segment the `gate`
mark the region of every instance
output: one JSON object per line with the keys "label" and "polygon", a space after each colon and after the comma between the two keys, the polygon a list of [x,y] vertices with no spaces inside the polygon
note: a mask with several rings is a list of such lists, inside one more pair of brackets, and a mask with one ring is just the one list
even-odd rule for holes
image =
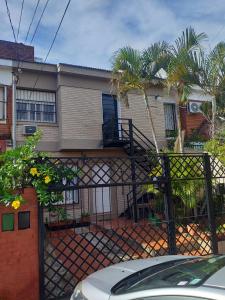
{"label": "gate", "polygon": [[205,255],[218,252],[223,250],[225,237],[224,198],[224,181],[225,175],[224,168],[218,158],[212,158],[205,154],[199,155],[153,155],[140,157],[78,158],[52,158],[51,162],[56,168],[61,165],[79,170],[79,177],[69,182],[63,182],[61,186],[50,187],[62,191],[64,198],[63,202],[57,203],[54,210],[50,212],[43,209],[41,224],[40,252],[41,260],[41,299],[59,299],[71,295],[76,284],[90,274],[107,266],[127,260],[145,258],[171,254],[200,255]]}

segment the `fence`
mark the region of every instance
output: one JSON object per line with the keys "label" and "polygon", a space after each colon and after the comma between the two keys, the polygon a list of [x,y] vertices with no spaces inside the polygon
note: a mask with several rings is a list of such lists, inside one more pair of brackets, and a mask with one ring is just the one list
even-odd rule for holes
{"label": "fence", "polygon": [[97,158],[53,158],[49,161],[57,168],[63,165],[80,171],[78,177],[68,182],[64,181],[61,185],[50,187],[63,192],[64,201],[55,204],[54,208],[50,212],[44,209],[41,230],[41,274],[42,299],[57,299],[71,294],[75,284],[93,272],[102,268],[125,260],[143,258],[169,254],[206,255],[216,253],[224,247],[225,234],[224,195],[224,188],[225,170],[219,159],[205,154],[195,155],[155,155],[145,156]]}

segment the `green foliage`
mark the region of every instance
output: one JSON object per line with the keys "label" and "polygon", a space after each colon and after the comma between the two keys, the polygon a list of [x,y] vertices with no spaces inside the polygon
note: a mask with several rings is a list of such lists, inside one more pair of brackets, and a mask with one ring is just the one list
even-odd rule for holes
{"label": "green foliage", "polygon": [[204,149],[206,151],[214,156],[218,157],[219,161],[224,165],[225,165],[225,132],[224,130],[217,134],[217,136],[215,138],[210,140],[205,144]]}
{"label": "green foliage", "polygon": [[62,201],[63,197],[61,191],[52,191],[48,188],[53,185],[62,184],[63,179],[72,180],[78,175],[78,171],[75,171],[60,165],[54,164],[48,159],[47,154],[36,151],[36,147],[41,137],[41,132],[37,131],[33,136],[27,138],[24,144],[18,146],[14,149],[8,150],[0,156],[0,202],[7,206],[10,205],[16,209],[20,207],[20,204],[25,201],[22,196],[23,189],[30,186],[34,187],[37,193],[38,199],[41,205],[48,207],[57,202]]}
{"label": "green foliage", "polygon": [[[182,157],[173,157],[171,153],[170,157],[171,175],[175,175],[171,183],[172,187],[173,200],[174,200],[176,212],[179,215],[184,215],[190,210],[197,207],[198,203],[204,199],[204,180],[198,178],[202,177],[202,167],[200,164],[198,159],[193,157],[190,158],[186,157],[185,161]],[[150,184],[146,186],[147,192],[151,192],[155,193],[157,199],[162,199],[163,196],[161,191],[157,189],[154,184]],[[157,175],[159,177],[163,175],[163,169],[156,165],[156,169],[153,169],[149,176],[152,177],[156,174],[155,170],[160,170]],[[196,175],[196,179],[192,180],[189,180],[190,174],[194,168]]]}

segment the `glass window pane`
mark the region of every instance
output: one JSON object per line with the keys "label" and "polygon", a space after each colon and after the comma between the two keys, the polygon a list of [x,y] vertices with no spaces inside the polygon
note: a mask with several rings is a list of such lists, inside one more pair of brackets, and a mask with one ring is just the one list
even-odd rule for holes
{"label": "glass window pane", "polygon": [[50,122],[52,123],[56,121],[55,102],[55,93],[51,92],[47,92],[27,90],[21,90],[17,89],[17,119],[20,120],[27,120],[41,122]]}
{"label": "glass window pane", "polygon": [[13,231],[14,229],[14,214],[12,213],[5,213],[7,214],[2,214],[2,231]]}
{"label": "glass window pane", "polygon": [[43,121],[48,122],[54,122],[55,120],[54,121],[55,113],[55,107],[54,105],[44,104],[43,107]]}
{"label": "glass window pane", "polygon": [[35,121],[35,104],[30,104],[30,120]]}
{"label": "glass window pane", "polygon": [[17,102],[16,106],[17,108],[17,119],[20,120],[28,120],[28,103],[22,102]]}

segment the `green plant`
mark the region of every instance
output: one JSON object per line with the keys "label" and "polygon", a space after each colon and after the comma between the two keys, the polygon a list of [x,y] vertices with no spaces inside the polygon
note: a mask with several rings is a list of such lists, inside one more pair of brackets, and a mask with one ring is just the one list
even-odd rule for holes
{"label": "green plant", "polygon": [[1,203],[7,206],[11,205],[14,209],[18,209],[25,201],[22,195],[23,193],[23,189],[30,186],[35,188],[39,201],[41,205],[50,208],[55,203],[63,200],[62,192],[49,189],[52,186],[61,185],[63,180],[66,179],[69,181],[73,180],[78,174],[78,170],[75,171],[60,164],[54,163],[49,159],[46,153],[36,151],[36,147],[41,137],[41,132],[37,131],[33,136],[27,138],[24,144],[18,146],[14,149],[11,149],[0,155],[0,203]]}
{"label": "green plant", "polygon": [[81,217],[89,217],[90,215],[90,213],[88,212],[82,212],[81,215]]}
{"label": "green plant", "polygon": [[[202,174],[201,165],[197,157],[186,158],[174,156],[170,153],[170,162],[171,168],[170,170],[171,174],[176,174],[176,179],[174,178],[171,183],[172,187],[172,193],[173,199],[175,206],[175,214],[178,216],[184,216],[188,215],[191,210],[197,207],[197,206],[204,198],[204,180],[200,179],[189,180],[190,174],[194,169],[196,173],[196,178],[201,178]],[[162,190],[157,188],[155,184],[149,184],[145,186],[148,193],[149,192],[154,193],[157,200],[163,199]],[[152,177],[156,176],[160,178],[163,174],[163,169],[157,165],[151,172],[148,176]]]}

